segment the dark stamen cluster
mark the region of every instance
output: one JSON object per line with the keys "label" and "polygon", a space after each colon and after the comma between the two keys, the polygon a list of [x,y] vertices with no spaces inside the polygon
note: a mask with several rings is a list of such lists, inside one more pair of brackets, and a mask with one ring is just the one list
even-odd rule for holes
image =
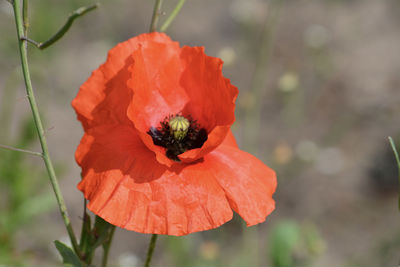
{"label": "dark stamen cluster", "polygon": [[166,148],[166,156],[171,159],[176,161],[180,161],[178,155],[179,155],[189,150],[201,147],[208,138],[206,130],[204,128],[200,128],[199,124],[194,120],[192,118],[188,118],[190,124],[186,135],[183,139],[179,140],[175,138],[170,129],[169,121],[173,118],[180,115],[171,115],[167,117],[160,123],[160,127],[157,128],[153,127],[147,132],[152,138],[155,145],[160,146]]}

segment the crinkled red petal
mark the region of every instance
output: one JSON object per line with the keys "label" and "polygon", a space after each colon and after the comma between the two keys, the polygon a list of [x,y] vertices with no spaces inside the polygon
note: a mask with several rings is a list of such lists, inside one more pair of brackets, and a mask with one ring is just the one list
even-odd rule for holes
{"label": "crinkled red petal", "polygon": [[131,123],[126,114],[127,108],[132,98],[132,90],[127,87],[127,82],[131,75],[128,69],[134,63],[131,57],[132,53],[140,47],[144,47],[150,43],[157,42],[164,43],[166,42],[173,43],[169,37],[161,33],[153,33],[149,34],[143,34],[128,40],[119,44],[110,50],[106,62],[93,72],[90,78],[81,86],[76,98],[72,101],[72,105],[76,111],[79,119],[82,123],[85,130],[94,126],[116,122],[128,125]]}
{"label": "crinkled red petal", "polygon": [[128,117],[131,118],[138,130],[145,133],[152,127],[158,127],[165,117],[173,114],[180,113],[188,102],[189,98],[184,89],[179,83],[184,67],[179,59],[180,49],[178,43],[170,41],[161,43],[155,42],[150,42],[145,46],[141,46],[133,52],[132,57],[133,64],[130,66],[131,78],[127,81],[129,86],[134,93],[133,98],[128,110]]}
{"label": "crinkled red petal", "polygon": [[229,79],[223,77],[222,70],[223,62],[218,58],[210,57],[205,54],[203,47],[182,47],[181,59],[186,63],[186,67],[181,79],[181,83],[189,96],[190,100],[183,113],[191,114],[198,122],[203,127],[208,130],[208,139],[200,149],[194,149],[186,152],[178,157],[184,162],[189,162],[201,158],[221,144],[225,138],[229,130],[235,119],[234,112],[235,106],[235,102],[238,92],[237,88],[231,84]]}
{"label": "crinkled red petal", "polygon": [[246,221],[248,226],[254,225],[263,222],[267,216],[275,209],[275,202],[272,197],[276,189],[277,183],[275,172],[259,160],[250,154],[239,149],[229,145],[230,141],[227,145],[222,145],[206,156],[207,160],[213,164],[209,167],[212,171],[218,182],[224,190],[232,208],[236,212]]}
{"label": "crinkled red petal", "polygon": [[[234,104],[238,91],[221,73],[222,62],[218,59],[206,56],[202,48],[181,47],[164,34],[152,33],[138,36],[120,44],[110,50],[106,63],[99,67],[83,85],[72,104],[86,132],[76,152],[77,163],[82,167],[82,180],[78,187],[89,201],[88,208],[114,225],[144,233],[179,235],[215,228],[232,218],[232,208],[242,216],[249,225],[261,222],[275,208],[272,196],[276,186],[275,174],[259,160],[239,149],[229,127],[234,122]],[[188,151],[180,155],[182,163],[173,162],[165,156],[165,149],[154,145],[147,131],[152,127],[158,127],[165,116],[181,112],[185,116],[190,116],[208,130],[208,139],[201,148]]]}
{"label": "crinkled red petal", "polygon": [[231,130],[229,130],[224,140],[221,144],[222,145],[230,146],[231,147],[238,148],[238,145],[236,139],[233,134]]}
{"label": "crinkled red petal", "polygon": [[179,85],[179,81],[183,68],[179,56],[180,49],[178,43],[167,40],[163,42],[153,42],[149,43],[145,46],[140,46],[132,55],[133,64],[128,68],[131,73],[131,79],[127,80],[128,85],[134,93],[133,98],[128,108],[127,115],[133,121],[136,128],[145,145],[151,150],[155,152],[158,161],[170,167],[174,162],[167,157],[164,148],[154,145],[152,138],[147,132],[153,127],[157,128],[164,119],[170,115],[180,113],[189,100],[185,90]]}
{"label": "crinkled red petal", "polygon": [[202,148],[191,150],[179,156],[183,162],[191,162],[202,157],[217,147],[224,139],[230,127],[234,121],[234,115],[235,101],[238,93],[237,88],[230,84],[229,80],[222,76],[222,61],[217,58],[206,56],[202,47],[185,47],[181,48],[175,43],[158,43],[154,42],[145,47],[141,47],[134,52],[132,56],[133,64],[130,68],[132,75],[128,85],[134,93],[132,101],[128,109],[128,117],[133,121],[135,126],[138,130],[143,141],[152,151],[156,152],[158,161],[168,166],[176,163],[165,156],[165,150],[155,146],[147,133],[151,127],[158,127],[165,117],[179,113],[197,121],[201,127],[206,129],[208,133],[208,139]]}
{"label": "crinkled red petal", "polygon": [[194,232],[216,228],[232,218],[231,207],[244,218],[249,226],[264,221],[266,216],[274,209],[274,202],[271,197],[276,187],[274,172],[252,156],[236,148],[236,143],[230,132],[222,145],[198,162],[194,164],[181,164],[168,168],[156,161],[152,152],[147,149],[143,144],[132,127],[116,125],[107,125],[93,128],[86,132],[76,153],[76,157],[83,170],[83,179],[78,187],[89,201],[88,208],[96,214],[113,224],[126,229],[144,233],[150,233],[174,235],[184,235]]}
{"label": "crinkled red petal", "polygon": [[143,144],[133,128],[126,126],[109,125],[101,127],[95,127],[87,131],[76,153],[76,157],[83,170],[83,179],[78,187],[89,201],[88,208],[107,221],[117,226],[138,232],[174,235],[183,235],[198,231],[216,228],[232,218],[232,212],[224,191],[216,180],[213,172],[208,167],[213,164],[206,159],[195,164],[182,164],[169,168],[157,162],[152,152],[147,149]]}

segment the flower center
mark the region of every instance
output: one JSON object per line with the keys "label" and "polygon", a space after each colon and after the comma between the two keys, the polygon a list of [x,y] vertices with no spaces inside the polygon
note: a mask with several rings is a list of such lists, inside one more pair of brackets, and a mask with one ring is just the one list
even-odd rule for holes
{"label": "flower center", "polygon": [[188,120],[185,117],[181,116],[175,116],[169,120],[168,124],[170,128],[170,135],[173,135],[174,139],[179,141],[183,140],[187,134],[190,124]]}
{"label": "flower center", "polygon": [[166,156],[171,159],[176,161],[180,161],[178,155],[179,155],[189,150],[201,147],[208,138],[207,131],[203,128],[201,128],[197,122],[191,118],[185,118],[184,116],[176,114],[177,115],[170,115],[160,122],[160,126],[156,128],[154,126],[147,132],[152,138],[155,145],[166,148]]}

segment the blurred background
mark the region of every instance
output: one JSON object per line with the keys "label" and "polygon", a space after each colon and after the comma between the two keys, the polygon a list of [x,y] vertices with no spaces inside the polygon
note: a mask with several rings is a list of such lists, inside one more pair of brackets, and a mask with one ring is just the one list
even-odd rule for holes
{"label": "blurred background", "polygon": [[[178,238],[161,236],[156,248],[153,266],[231,266],[235,267],[346,266],[397,266],[400,258],[400,218],[398,208],[398,186],[396,165],[387,137],[399,140],[400,106],[400,1],[394,0],[187,0],[180,14],[168,30],[168,34],[183,45],[205,46],[207,54],[224,59],[224,73],[240,91],[237,102],[236,119],[233,129],[241,148],[254,154],[278,172],[277,208],[263,224],[248,229],[238,216],[218,229]],[[44,121],[50,150],[76,233],[80,231],[83,203],[82,194],[75,188],[80,179],[80,170],[75,163],[74,154],[83,132],[70,103],[77,93],[79,87],[106,58],[107,51],[118,43],[148,30],[154,1],[144,0],[104,0],[100,8],[77,20],[68,33],[57,43],[43,51],[30,47],[30,65],[33,83]],[[67,237],[41,158],[0,149],[0,266],[62,266],[52,242],[56,239],[66,241]],[[11,4],[0,0],[0,144],[40,151],[23,83]],[[30,37],[38,41],[45,41],[62,25],[70,12],[93,1],[73,0],[65,1],[37,0],[30,3]],[[111,249],[110,266],[142,266],[150,236],[118,229]],[[177,0],[165,0],[164,11],[169,14]]]}

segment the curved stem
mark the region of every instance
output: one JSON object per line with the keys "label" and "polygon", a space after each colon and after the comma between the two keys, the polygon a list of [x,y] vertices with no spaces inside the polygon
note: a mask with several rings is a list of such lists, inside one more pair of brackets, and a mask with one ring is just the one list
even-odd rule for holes
{"label": "curved stem", "polygon": [[57,41],[62,37],[63,37],[72,25],[75,19],[86,14],[87,13],[97,8],[100,5],[97,3],[92,5],[84,7],[79,8],[71,13],[67,19],[67,20],[63,26],[51,37],[46,41],[42,43],[39,44],[38,48],[43,49],[47,48],[48,47]]}
{"label": "curved stem", "polygon": [[146,261],[144,267],[149,267],[155,247],[158,235],[157,234],[153,234],[151,238],[147,254]]}
{"label": "curved stem", "polygon": [[153,11],[152,19],[150,28],[150,32],[158,31],[157,30],[157,26],[160,14],[161,14],[161,9],[163,1],[164,0],[156,0]]}
{"label": "curved stem", "polygon": [[[21,36],[21,40],[26,41],[34,45],[38,48],[42,50],[50,46],[56,42],[63,37],[72,25],[75,20],[79,17],[84,15],[89,12],[95,9],[99,6],[99,2],[95,4],[89,6],[81,7],[71,13],[62,27],[52,36],[47,40],[43,42],[37,42],[27,37],[27,33],[26,32],[24,36]],[[24,4],[26,0],[24,0]]]}
{"label": "curved stem", "polygon": [[111,244],[116,227],[113,225],[110,231],[109,236],[107,242],[103,244],[103,250],[102,267],[106,267],[107,265],[109,252],[111,245]]}
{"label": "curved stem", "polygon": [[171,13],[170,15],[161,27],[160,30],[161,32],[165,32],[169,26],[173,21],[179,13],[182,7],[185,2],[185,0],[180,0],[174,9]]}
{"label": "curved stem", "polygon": [[48,151],[47,142],[44,135],[44,131],[34,94],[31,82],[27,58],[27,50],[24,41],[20,39],[24,35],[24,31],[19,0],[13,1],[13,5],[15,20],[17,30],[19,51],[20,52],[22,69],[27,93],[33,116],[42,149],[43,158],[50,180],[53,189],[56,197],[61,214],[69,236],[74,250],[80,257],[77,241],[71,225],[66,206],[58,183],[52,163]]}

